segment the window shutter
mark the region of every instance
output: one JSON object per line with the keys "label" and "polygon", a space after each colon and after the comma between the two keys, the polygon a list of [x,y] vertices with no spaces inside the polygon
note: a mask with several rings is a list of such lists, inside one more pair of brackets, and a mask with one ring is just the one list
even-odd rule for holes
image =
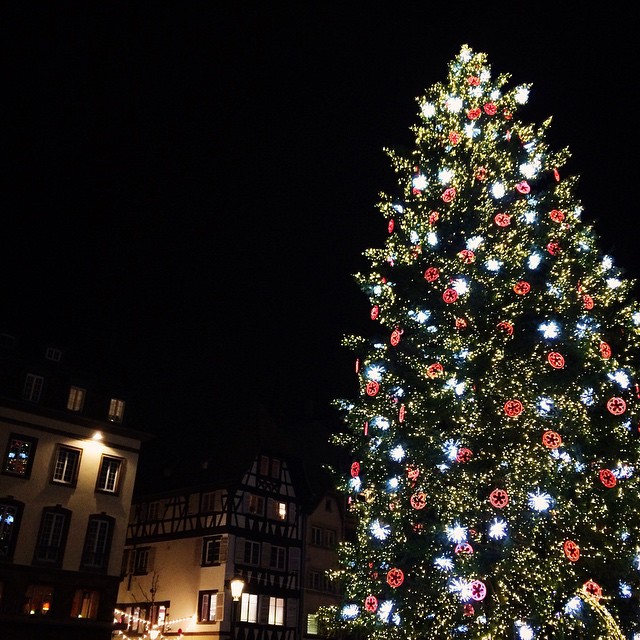
{"label": "window shutter", "polygon": [[218,561],[222,563],[227,560],[228,544],[228,537],[224,536],[220,539],[219,548],[219,554]]}
{"label": "window shutter", "polygon": [[287,520],[292,523],[296,523],[296,504],[292,502],[291,501],[288,505],[288,507]]}
{"label": "window shutter", "polygon": [[271,558],[271,543],[262,543],[260,565],[262,567],[268,568],[270,566]]}
{"label": "window shutter", "polygon": [[155,547],[150,547],[149,550],[148,554],[147,567],[147,572],[150,572],[154,570],[155,563],[156,549]]}
{"label": "window shutter", "polygon": [[135,567],[135,549],[126,549],[123,554],[122,569],[122,574],[124,575],[133,574]]}
{"label": "window shutter", "polygon": [[299,547],[289,547],[289,571],[298,574],[300,570],[301,550]]}
{"label": "window shutter", "polygon": [[286,626],[290,628],[297,628],[298,601],[296,598],[287,598],[286,603]]}
{"label": "window shutter", "polygon": [[224,593],[220,592],[216,594],[216,601],[215,618],[217,622],[223,621],[224,617]]}
{"label": "window shutter", "polygon": [[194,553],[193,560],[195,565],[202,565],[204,558],[204,538],[196,538],[194,545]]}
{"label": "window shutter", "polygon": [[244,538],[236,537],[235,542],[235,562],[240,564],[244,564],[244,560],[245,540]]}
{"label": "window shutter", "polygon": [[270,597],[266,595],[259,595],[259,611],[258,622],[261,624],[266,624],[268,620],[269,607],[269,603]]}

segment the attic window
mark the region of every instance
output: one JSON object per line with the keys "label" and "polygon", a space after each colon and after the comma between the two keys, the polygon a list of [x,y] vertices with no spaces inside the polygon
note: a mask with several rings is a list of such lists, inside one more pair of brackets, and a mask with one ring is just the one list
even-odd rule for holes
{"label": "attic window", "polygon": [[112,398],[110,402],[109,410],[108,415],[108,419],[113,422],[122,422],[124,413],[125,403],[123,400]]}
{"label": "attic window", "polygon": [[62,352],[59,348],[49,347],[46,350],[46,359],[56,362],[60,362],[62,357]]}

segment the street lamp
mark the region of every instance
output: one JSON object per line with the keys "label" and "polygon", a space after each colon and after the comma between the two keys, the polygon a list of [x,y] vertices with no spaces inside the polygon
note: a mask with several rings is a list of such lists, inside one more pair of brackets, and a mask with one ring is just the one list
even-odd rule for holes
{"label": "street lamp", "polygon": [[237,611],[238,605],[238,601],[240,600],[245,584],[244,580],[239,577],[235,577],[229,582],[232,598],[232,609],[230,630],[231,640],[235,640],[235,631],[236,621],[238,617]]}

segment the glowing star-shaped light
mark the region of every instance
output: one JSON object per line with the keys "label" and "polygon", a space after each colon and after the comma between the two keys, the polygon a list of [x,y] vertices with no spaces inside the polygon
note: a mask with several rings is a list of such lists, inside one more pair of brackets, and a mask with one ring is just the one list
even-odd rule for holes
{"label": "glowing star-shaped light", "polygon": [[391,459],[397,462],[401,462],[404,458],[406,454],[404,448],[400,445],[396,445],[389,453]]}
{"label": "glowing star-shaped light", "polygon": [[540,264],[542,260],[542,255],[538,253],[534,253],[529,256],[527,262],[528,268],[533,270],[537,269]]}
{"label": "glowing star-shaped light", "polygon": [[395,492],[398,488],[399,484],[399,480],[396,476],[387,480],[387,490],[391,492]]}
{"label": "glowing star-shaped light", "polygon": [[631,597],[632,595],[632,589],[631,585],[625,582],[621,581],[619,583],[619,593],[621,597],[626,599]]}
{"label": "glowing star-shaped light", "polygon": [[454,280],[451,286],[460,296],[468,292],[469,288],[467,281],[463,278],[459,278]]}
{"label": "glowing star-shaped light", "polygon": [[630,380],[627,374],[622,370],[618,370],[612,373],[608,373],[608,378],[613,381],[617,383],[622,389],[627,389],[630,384]]}
{"label": "glowing star-shaped light", "polygon": [[389,525],[381,523],[379,520],[375,520],[370,523],[369,528],[372,535],[375,538],[382,541],[386,539],[391,534],[391,529]]}
{"label": "glowing star-shaped light", "polygon": [[565,604],[564,609],[565,613],[571,615],[575,615],[581,611],[582,607],[582,601],[580,597],[574,596]]}
{"label": "glowing star-shaped light", "polygon": [[484,238],[481,236],[473,236],[467,240],[466,244],[466,248],[472,251],[476,251],[484,242]]}
{"label": "glowing star-shaped light", "polygon": [[448,185],[454,177],[455,173],[452,169],[444,168],[438,172],[438,177],[440,184],[444,185]]}
{"label": "glowing star-shaped light", "polygon": [[492,196],[496,199],[501,199],[505,194],[505,188],[503,184],[499,182],[497,182],[492,185],[490,190]]}
{"label": "glowing star-shaped light", "polygon": [[581,402],[586,406],[592,406],[594,403],[594,398],[595,392],[593,388],[584,389],[580,396]]}
{"label": "glowing star-shaped light", "polygon": [[535,490],[537,491],[528,493],[528,503],[530,507],[536,511],[541,512],[545,511],[550,508],[553,499],[548,493],[542,492],[538,489]]}
{"label": "glowing star-shaped light", "polygon": [[358,476],[350,478],[349,483],[349,489],[355,492],[359,492],[361,488],[361,479]]}
{"label": "glowing star-shaped light", "polygon": [[454,567],[454,563],[451,559],[444,556],[439,556],[441,557],[436,558],[433,565],[443,571],[452,571]]}
{"label": "glowing star-shaped light", "polygon": [[372,365],[366,368],[366,377],[371,380],[378,382],[382,381],[382,375],[386,370],[384,366],[378,365]]}
{"label": "glowing star-shaped light", "polygon": [[466,541],[467,537],[468,529],[462,526],[457,522],[451,527],[446,527],[446,533],[448,540],[454,543],[459,544]]}
{"label": "glowing star-shaped light", "polygon": [[427,310],[418,310],[416,311],[411,311],[407,314],[416,321],[421,324],[425,323],[431,316],[431,311]]}
{"label": "glowing star-shaped light", "polygon": [[347,604],[342,608],[341,613],[342,618],[350,620],[358,617],[360,611],[358,605],[354,604]]}
{"label": "glowing star-shaped light", "polygon": [[422,191],[427,188],[427,180],[426,176],[422,174],[417,174],[419,175],[414,176],[412,180],[412,185],[415,190]]}
{"label": "glowing star-shaped light", "polygon": [[522,218],[525,223],[529,224],[533,224],[536,222],[537,216],[535,212],[533,211],[528,211],[523,214]]}
{"label": "glowing star-shaped light", "polygon": [[388,430],[390,426],[389,420],[387,418],[380,416],[375,416],[370,422],[370,426],[384,431]]}
{"label": "glowing star-shaped light", "polygon": [[638,570],[640,570],[640,554],[639,554],[635,556],[633,561],[634,563],[634,567]]}
{"label": "glowing star-shaped light", "polygon": [[431,246],[437,246],[438,242],[438,237],[436,233],[434,232],[429,232],[427,235],[427,243]]}
{"label": "glowing star-shaped light", "polygon": [[502,265],[502,262],[496,259],[490,259],[486,261],[485,266],[489,271],[496,273],[499,271]]}
{"label": "glowing star-shaped light", "polygon": [[543,333],[544,338],[550,339],[554,339],[560,336],[560,326],[554,321],[548,321],[539,325],[538,330]]}
{"label": "glowing star-shaped light", "polygon": [[523,622],[518,622],[520,623],[516,623],[518,628],[518,637],[522,640],[533,640],[535,636],[532,628],[528,624]]}
{"label": "glowing star-shaped light", "polygon": [[459,113],[463,106],[463,102],[461,98],[454,96],[449,96],[446,100],[445,105],[448,110],[453,113]]}
{"label": "glowing star-shaped light", "polygon": [[393,601],[387,600],[380,603],[378,607],[377,614],[381,621],[387,623],[389,622],[389,618],[394,605]]}
{"label": "glowing star-shaped light", "polygon": [[516,103],[520,104],[524,104],[528,101],[529,95],[529,89],[524,86],[516,87],[516,91],[514,97]]}
{"label": "glowing star-shaped light", "polygon": [[375,285],[372,290],[375,295],[377,296],[381,294],[382,293],[382,289],[381,285]]}
{"label": "glowing star-shaped light", "polygon": [[538,400],[538,413],[545,416],[550,414],[554,409],[554,402],[551,398],[545,397],[540,397]]}
{"label": "glowing star-shaped light", "polygon": [[421,106],[421,112],[425,118],[429,118],[433,117],[436,113],[436,108],[434,104],[429,102],[424,102]]}
{"label": "glowing star-shaped light", "polygon": [[612,289],[615,289],[622,285],[622,281],[617,278],[608,278],[606,281],[607,286]]}
{"label": "glowing star-shaped light", "polygon": [[[627,479],[633,476],[636,468],[632,465],[623,464],[619,463],[618,466],[613,469],[612,468],[612,472],[617,479]],[[622,539],[622,533],[621,537]]]}
{"label": "glowing star-shaped light", "polygon": [[476,137],[480,134],[480,129],[472,123],[467,123],[464,127],[464,133],[468,138],[472,139]]}
{"label": "glowing star-shaped light", "polygon": [[450,460],[455,460],[458,454],[459,449],[461,445],[460,441],[449,439],[444,443],[442,447],[444,452]]}
{"label": "glowing star-shaped light", "polygon": [[605,255],[602,260],[601,265],[603,271],[607,271],[611,269],[613,266],[613,261],[611,257],[607,255]]}
{"label": "glowing star-shaped light", "polygon": [[503,539],[507,535],[506,531],[507,527],[507,523],[503,520],[496,517],[490,524],[488,534],[491,538],[498,540]]}
{"label": "glowing star-shaped light", "polygon": [[530,179],[534,178],[537,174],[539,169],[539,164],[531,163],[524,163],[519,166],[520,172],[525,178]]}
{"label": "glowing star-shaped light", "polygon": [[418,233],[414,230],[412,230],[409,235],[410,241],[414,245],[418,244],[420,239]]}

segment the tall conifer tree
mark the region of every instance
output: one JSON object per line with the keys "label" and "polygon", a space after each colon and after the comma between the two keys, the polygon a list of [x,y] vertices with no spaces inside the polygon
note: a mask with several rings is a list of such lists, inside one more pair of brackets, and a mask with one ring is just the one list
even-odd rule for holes
{"label": "tall conifer tree", "polygon": [[576,178],[563,173],[569,150],[553,151],[546,140],[550,119],[538,126],[521,121],[520,114],[529,97],[530,85],[511,85],[509,74],[493,76],[486,56],[465,46],[449,65],[447,82],[435,84],[418,100],[420,122],[414,127],[415,147],[408,155],[388,151],[398,178],[398,193],[381,195],[379,208],[389,227],[384,246],[365,251],[371,269],[355,278],[371,303],[372,336],[348,336],[343,342],[355,352],[359,396],[337,402],[347,427],[334,440],[352,455],[352,467],[341,471],[337,484],[348,496],[349,511],[357,523],[355,539],[340,546],[340,569],[335,573],[344,590],[344,604],[325,613],[332,630],[377,638],[639,638],[640,534],[638,347],[640,343],[640,306],[629,299],[632,283],[601,249],[592,225],[582,220]]}

